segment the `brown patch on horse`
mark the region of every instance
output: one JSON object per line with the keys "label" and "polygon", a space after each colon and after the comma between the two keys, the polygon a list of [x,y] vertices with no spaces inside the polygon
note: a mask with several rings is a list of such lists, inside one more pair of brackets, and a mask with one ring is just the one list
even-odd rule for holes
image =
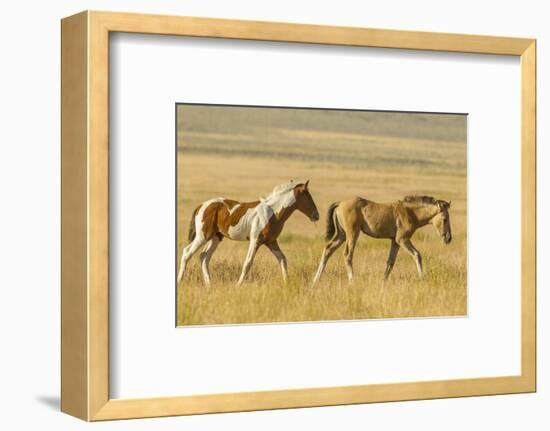
{"label": "brown patch on horse", "polygon": [[216,222],[218,212],[221,207],[223,207],[223,203],[219,202],[213,202],[205,208],[202,217],[202,228],[204,236],[206,240],[210,240],[218,231],[218,226]]}
{"label": "brown patch on horse", "polygon": [[279,229],[278,225],[275,221],[275,217],[273,215],[266,225],[262,230],[259,236],[260,243],[268,243],[273,241],[277,239],[282,229],[282,225]]}
{"label": "brown patch on horse", "polygon": [[281,233],[283,228],[286,221],[290,216],[294,210],[294,204],[282,210],[279,215],[275,215],[275,214],[271,217],[266,225],[262,230],[260,236],[263,242],[268,243],[275,241]]}
{"label": "brown patch on horse", "polygon": [[[230,200],[226,199],[223,203],[223,206],[218,212],[216,221],[220,231],[227,236],[229,228],[238,224],[241,219],[246,213],[249,209],[254,208],[261,202],[259,201],[239,203],[238,201]],[[237,206],[239,206],[230,213],[230,210]]]}
{"label": "brown patch on horse", "polygon": [[239,202],[234,200],[228,199],[224,199],[223,203],[230,209],[232,209],[234,206],[239,204]]}
{"label": "brown patch on horse", "polygon": [[[240,203],[236,200],[225,199],[221,202],[213,202],[204,210],[202,220],[202,229],[204,236],[207,240],[211,239],[216,234],[220,239],[227,234],[230,227],[237,225],[240,220],[249,209],[256,207],[259,203],[259,201],[254,202]],[[232,212],[229,211],[238,205],[238,207]]]}

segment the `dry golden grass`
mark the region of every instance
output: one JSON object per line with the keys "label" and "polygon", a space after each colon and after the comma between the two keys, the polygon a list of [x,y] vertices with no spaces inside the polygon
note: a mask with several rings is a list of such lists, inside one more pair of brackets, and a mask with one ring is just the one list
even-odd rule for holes
{"label": "dry golden grass", "polygon": [[[183,245],[187,245],[187,231],[191,212],[198,204],[212,197],[223,196],[243,201],[257,200],[259,193],[271,191],[273,186],[291,179],[311,179],[310,188],[321,215],[321,220],[316,226],[300,213],[295,213],[287,223],[279,242],[288,259],[289,283],[284,286],[278,263],[265,247],[260,248],[248,279],[241,287],[235,287],[249,243],[224,239],[211,260],[212,286],[204,287],[197,253],[190,262],[183,281],[178,288],[178,304],[177,321],[179,325],[246,323],[463,315],[467,313],[466,222],[466,146],[464,141],[393,136],[375,137],[337,131],[277,128],[268,132],[264,129],[231,131],[243,142],[252,142],[246,149],[236,150],[227,135],[209,127],[208,133],[194,130],[187,135],[180,130],[178,160],[178,263]],[[353,284],[348,284],[342,259],[343,246],[331,259],[320,283],[314,289],[310,286],[324,246],[325,211],[332,202],[357,195],[380,202],[398,199],[407,194],[427,194],[452,201],[451,215],[453,242],[445,246],[430,226],[420,229],[412,239],[424,258],[425,276],[418,278],[412,257],[400,250],[391,278],[384,283],[383,275],[390,242],[361,236],[355,254],[354,262],[355,276]],[[375,159],[338,158],[334,161],[319,154],[341,151],[343,147],[351,156],[374,150]],[[283,155],[274,153],[278,142],[294,142]],[[224,145],[230,146],[231,152],[217,151]],[[406,163],[414,158],[418,163]]]}

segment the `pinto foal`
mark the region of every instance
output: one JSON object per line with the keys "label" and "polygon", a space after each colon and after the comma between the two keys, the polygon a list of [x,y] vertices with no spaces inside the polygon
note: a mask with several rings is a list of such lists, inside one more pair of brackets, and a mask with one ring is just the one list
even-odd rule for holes
{"label": "pinto foal", "polygon": [[249,241],[248,252],[237,285],[242,284],[251,267],[258,248],[263,245],[267,246],[281,266],[284,281],[287,281],[287,263],[286,258],[279,246],[277,241],[286,221],[297,209],[313,221],[319,220],[319,213],[308,188],[309,181],[299,184],[292,181],[275,187],[268,196],[258,201],[241,203],[237,201],[224,198],[216,198],[204,202],[196,208],[193,214],[189,230],[189,237],[190,243],[183,250],[177,282],[182,280],[187,264],[191,258],[204,245],[204,250],[200,255],[203,277],[206,285],[210,285],[209,263],[212,256],[222,239],[227,238],[240,241]]}

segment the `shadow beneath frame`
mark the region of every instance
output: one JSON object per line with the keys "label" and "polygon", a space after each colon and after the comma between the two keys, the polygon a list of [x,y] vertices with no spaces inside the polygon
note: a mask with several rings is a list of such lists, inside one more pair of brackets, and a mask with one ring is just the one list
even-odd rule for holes
{"label": "shadow beneath frame", "polygon": [[45,395],[40,395],[35,398],[37,402],[43,405],[52,410],[59,411],[60,411],[60,400],[59,396]]}

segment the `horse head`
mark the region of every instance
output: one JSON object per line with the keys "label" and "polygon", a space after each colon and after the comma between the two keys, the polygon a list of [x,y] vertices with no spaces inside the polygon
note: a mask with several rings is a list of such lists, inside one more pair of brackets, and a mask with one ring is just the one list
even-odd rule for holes
{"label": "horse head", "polygon": [[434,227],[435,228],[445,244],[449,244],[452,239],[451,227],[449,210],[451,206],[451,201],[447,202],[443,200],[438,200],[434,203],[438,208],[438,212],[433,218],[431,222]]}
{"label": "horse head", "polygon": [[311,221],[315,222],[319,220],[320,216],[318,210],[314,201],[308,189],[309,181],[308,179],[304,184],[299,184],[294,187],[294,192],[296,200],[296,209],[298,210],[308,217]]}

